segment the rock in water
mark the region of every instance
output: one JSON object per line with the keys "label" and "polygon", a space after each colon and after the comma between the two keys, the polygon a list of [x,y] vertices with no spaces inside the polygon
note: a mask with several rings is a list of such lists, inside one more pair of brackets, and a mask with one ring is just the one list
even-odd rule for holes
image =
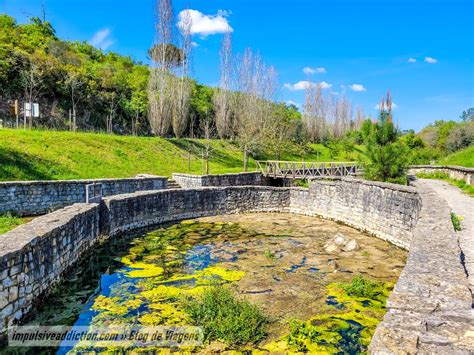
{"label": "rock in water", "polygon": [[337,245],[332,241],[328,241],[324,246],[324,250],[328,253],[330,253],[339,252],[340,250],[338,245]]}
{"label": "rock in water", "polygon": [[339,266],[338,265],[336,261],[332,260],[331,259],[328,263],[328,271],[331,272],[335,272],[337,271]]}
{"label": "rock in water", "polygon": [[350,239],[352,240],[348,241],[344,247],[344,251],[353,251],[358,250],[361,248],[355,239]]}
{"label": "rock in water", "polygon": [[337,245],[342,246],[346,245],[346,244],[349,240],[349,238],[343,234],[339,232],[339,234],[338,232],[334,238],[334,243]]}

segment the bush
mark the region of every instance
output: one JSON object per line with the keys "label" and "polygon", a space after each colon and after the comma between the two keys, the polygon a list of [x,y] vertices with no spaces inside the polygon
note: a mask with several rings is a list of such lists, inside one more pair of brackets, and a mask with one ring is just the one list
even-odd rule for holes
{"label": "bush", "polygon": [[198,325],[203,327],[205,340],[210,341],[217,340],[222,341],[230,345],[243,345],[251,343],[256,343],[265,337],[266,333],[265,329],[268,321],[258,307],[245,300],[238,300],[229,289],[222,286],[212,286],[204,291],[201,297],[196,300],[188,300],[184,306],[194,325]]}

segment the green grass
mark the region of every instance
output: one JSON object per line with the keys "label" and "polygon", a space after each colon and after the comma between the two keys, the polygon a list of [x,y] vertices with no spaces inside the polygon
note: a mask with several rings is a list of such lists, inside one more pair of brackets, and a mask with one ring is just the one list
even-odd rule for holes
{"label": "green grass", "polygon": [[474,167],[474,145],[454,153],[440,160],[438,163],[442,165],[454,165],[468,167]]}
{"label": "green grass", "polygon": [[474,197],[474,187],[470,185],[463,180],[451,179],[447,173],[440,172],[438,171],[439,172],[427,173],[419,173],[415,175],[419,178],[432,179],[443,180],[460,189],[465,193],[473,197]]}
{"label": "green grass", "polygon": [[27,220],[26,219],[17,217],[7,213],[8,214],[0,215],[0,235],[4,234],[18,226],[22,224],[27,222]]}
{"label": "green grass", "polygon": [[[141,173],[169,176],[174,172],[201,174],[202,170],[201,154],[205,144],[204,140],[178,139],[167,139],[151,137],[139,137],[121,136],[91,133],[77,133],[54,131],[0,129],[0,181],[19,180],[48,180],[92,178],[116,178],[131,177]],[[212,140],[209,168],[211,174],[238,172],[243,171],[243,154],[236,143],[220,140]],[[350,160],[362,152],[362,147],[356,147],[354,151],[347,153],[337,148],[333,149],[322,145],[312,144],[304,155],[299,154],[295,146],[281,156],[280,160],[331,161],[345,161]],[[249,171],[255,170],[255,161],[251,159],[249,165]],[[276,159],[261,153],[259,159]],[[189,166],[187,159],[191,156]]]}
{"label": "green grass", "polygon": [[193,324],[203,327],[205,341],[210,342],[216,340],[222,341],[230,345],[243,345],[256,343],[264,338],[266,334],[267,319],[258,307],[245,300],[240,300],[236,299],[231,290],[223,286],[216,285],[206,289],[200,298],[196,300],[191,300],[185,303],[185,309],[191,319]]}

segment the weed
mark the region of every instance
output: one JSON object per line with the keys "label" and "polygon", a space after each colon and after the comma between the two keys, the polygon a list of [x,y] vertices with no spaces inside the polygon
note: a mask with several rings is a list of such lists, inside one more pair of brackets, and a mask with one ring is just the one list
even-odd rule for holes
{"label": "weed", "polygon": [[455,214],[456,213],[451,212],[451,221],[453,225],[453,227],[456,232],[461,231],[462,227],[461,228],[461,223],[462,217]]}
{"label": "weed", "polygon": [[275,259],[275,255],[272,251],[268,250],[265,250],[264,254],[266,258],[270,260],[274,260]]}
{"label": "weed", "polygon": [[210,342],[216,340],[222,341],[230,345],[243,345],[252,343],[256,343],[264,338],[266,334],[266,326],[268,320],[258,307],[245,300],[238,300],[228,288],[218,285],[207,288],[198,299],[187,300],[184,304],[184,308],[192,321],[192,323],[203,327],[205,340]]}
{"label": "weed", "polygon": [[360,275],[358,275],[352,279],[351,283],[348,284],[342,283],[339,285],[348,295],[357,297],[361,297],[374,298],[379,292],[381,284],[377,282],[369,280]]}

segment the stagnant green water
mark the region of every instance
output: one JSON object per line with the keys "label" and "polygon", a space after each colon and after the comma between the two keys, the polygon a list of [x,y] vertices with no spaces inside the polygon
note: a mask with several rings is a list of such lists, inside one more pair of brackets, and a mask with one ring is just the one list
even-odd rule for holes
{"label": "stagnant green water", "polygon": [[[258,306],[269,321],[265,328],[266,336],[256,344],[233,346],[221,341],[212,341],[199,348],[186,350],[201,351],[248,350],[268,352],[292,352],[296,351],[361,353],[366,351],[376,326],[383,316],[385,302],[405,263],[405,252],[383,241],[366,235],[349,227],[317,218],[285,214],[248,214],[215,217],[183,222],[134,238],[107,241],[72,273],[43,304],[28,324],[55,325],[98,325],[133,324],[149,326],[162,325],[186,325],[192,322],[184,307],[184,300],[197,299],[208,288],[220,284],[231,289],[237,298],[245,299]],[[338,233],[342,233],[360,244],[361,250],[326,252],[323,246]],[[346,285],[358,275],[363,275],[365,279],[376,281],[370,294],[361,295],[350,291]],[[85,350],[80,343],[74,349],[60,348],[58,353],[75,352]]]}

